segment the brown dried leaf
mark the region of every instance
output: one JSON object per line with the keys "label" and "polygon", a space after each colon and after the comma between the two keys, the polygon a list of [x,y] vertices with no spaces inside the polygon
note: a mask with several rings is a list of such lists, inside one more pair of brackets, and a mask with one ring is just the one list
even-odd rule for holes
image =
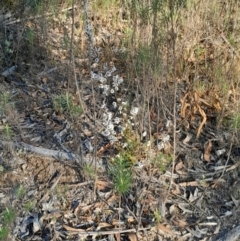
{"label": "brown dried leaf", "polygon": [[199,105],[197,106],[198,108],[198,110],[201,115],[203,119],[198,129],[197,134],[197,138],[198,138],[201,132],[203,127],[207,120],[206,114],[205,113]]}
{"label": "brown dried leaf", "polygon": [[164,153],[167,154],[172,154],[173,152],[173,148],[170,143],[170,141],[169,143],[168,141],[164,143]]}
{"label": "brown dried leaf", "polygon": [[154,122],[158,121],[157,120],[156,113],[155,115],[153,106],[151,106],[149,116],[150,114],[150,119]]}
{"label": "brown dried leaf", "polygon": [[48,77],[43,77],[42,80],[43,83],[46,83],[48,79],[46,78]]}
{"label": "brown dried leaf", "polygon": [[63,228],[67,230],[67,231],[78,232],[85,232],[85,230],[83,229],[79,229],[73,228],[69,226],[65,225],[63,225]]}
{"label": "brown dried leaf", "polygon": [[83,213],[88,211],[89,210],[94,206],[92,205],[89,205],[85,206],[81,208],[81,212],[83,212]]}
{"label": "brown dried leaf", "polygon": [[171,229],[166,226],[162,224],[158,224],[157,227],[157,231],[158,229],[159,234],[161,234],[168,237],[172,237],[174,234],[171,230]]}
{"label": "brown dried leaf", "polygon": [[105,222],[102,222],[98,224],[97,230],[109,228],[113,228],[113,225]]}
{"label": "brown dried leaf", "polygon": [[210,162],[211,160],[210,161],[212,146],[212,142],[210,139],[205,146],[204,155],[204,159],[205,161]]}
{"label": "brown dried leaf", "polygon": [[116,241],[121,241],[121,238],[120,233],[116,233],[114,234]]}
{"label": "brown dried leaf", "polygon": [[138,239],[136,234],[134,233],[129,233],[128,235],[128,239],[131,241],[137,241]]}
{"label": "brown dried leaf", "polygon": [[74,211],[74,214],[76,217],[79,211],[82,206],[82,204],[83,203],[79,202],[77,207],[76,207]]}
{"label": "brown dried leaf", "polygon": [[108,204],[111,205],[115,203],[117,199],[117,196],[115,194],[111,196],[107,201]]}
{"label": "brown dried leaf", "polygon": [[113,187],[114,186],[110,183],[106,181],[97,180],[99,181],[96,182],[96,185],[98,189],[98,190],[102,191]]}
{"label": "brown dried leaf", "polygon": [[222,188],[224,182],[226,182],[224,179],[220,178],[216,179],[214,179],[213,182],[213,187],[216,188]]}
{"label": "brown dried leaf", "polygon": [[174,219],[172,220],[174,224],[175,225],[179,227],[184,228],[189,224],[185,221],[187,220],[181,219]]}
{"label": "brown dried leaf", "polygon": [[134,223],[135,221],[134,217],[130,216],[132,217],[128,217],[127,221],[129,222],[127,223]]}
{"label": "brown dried leaf", "polygon": [[185,118],[186,116],[186,108],[190,106],[190,105],[186,103],[186,100],[188,96],[188,92],[183,98],[182,100],[181,98],[181,113],[180,113],[182,118]]}
{"label": "brown dried leaf", "polygon": [[176,173],[181,175],[186,174],[185,169],[184,171],[185,167],[181,159],[176,165],[175,168]]}
{"label": "brown dried leaf", "polygon": [[192,134],[187,134],[187,135],[183,141],[183,144],[187,145],[187,143],[191,140],[192,136]]}
{"label": "brown dried leaf", "polygon": [[188,182],[184,182],[177,184],[181,187],[187,187],[192,186],[192,187],[196,186],[209,187],[209,183],[208,183],[205,181],[192,181]]}

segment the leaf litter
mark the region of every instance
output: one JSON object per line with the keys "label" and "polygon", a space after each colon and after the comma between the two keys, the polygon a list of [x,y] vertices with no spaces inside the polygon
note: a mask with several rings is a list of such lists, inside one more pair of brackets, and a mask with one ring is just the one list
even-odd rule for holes
{"label": "leaf litter", "polygon": [[[4,160],[11,160],[13,154],[16,158],[14,164],[15,172],[10,175],[5,171],[1,177],[1,193],[8,197],[1,199],[1,205],[8,203],[10,199],[6,190],[24,184],[28,194],[23,200],[16,199],[14,205],[18,216],[14,224],[13,238],[25,240],[42,239],[49,240],[55,238],[61,240],[102,237],[119,240],[123,237],[133,240],[143,240],[147,237],[151,240],[159,236],[163,240],[195,240],[202,240],[221,231],[216,231],[215,226],[225,224],[231,216],[233,221],[238,219],[239,194],[229,189],[229,184],[236,182],[238,173],[238,158],[233,156],[226,167],[226,153],[229,148],[227,144],[223,146],[217,138],[213,141],[203,135],[207,132],[211,134],[211,128],[203,128],[208,122],[205,107],[218,107],[216,103],[210,104],[198,92],[188,93],[182,98],[181,118],[191,116],[189,122],[194,122],[194,116],[198,114],[202,117],[195,133],[188,129],[186,134],[181,130],[177,135],[179,142],[183,141],[184,146],[179,146],[182,155],[178,157],[174,172],[174,187],[167,196],[165,191],[170,179],[167,171],[162,176],[159,171],[152,172],[156,167],[146,158],[142,159],[138,170],[134,170],[134,182],[128,194],[122,198],[114,192],[114,187],[110,181],[106,179],[107,167],[103,161],[111,157],[111,151],[115,152],[114,145],[122,136],[122,130],[118,130],[120,113],[125,107],[116,97],[122,83],[124,74],[112,63],[102,63],[100,58],[101,48],[93,50],[97,58],[96,63],[92,67],[95,72],[89,72],[81,66],[82,75],[85,82],[82,87],[87,109],[86,113],[79,116],[73,127],[67,113],[58,113],[53,109],[51,92],[57,95],[60,90],[65,90],[66,83],[64,73],[65,67],[49,66],[48,70],[36,69],[36,82],[25,84],[10,80],[4,84],[7,89],[13,86],[18,92],[19,99],[16,103],[16,107],[21,114],[21,128],[20,138],[14,139],[11,152],[6,150],[6,146],[10,146],[11,141],[7,140],[1,141],[1,155]],[[165,131],[165,122],[157,123],[157,116],[151,108],[149,115],[152,125],[163,131],[154,133],[161,141],[162,150],[167,154],[172,154],[171,128]],[[91,176],[84,173],[85,164],[98,169],[92,175],[103,177],[92,181]],[[21,210],[22,205],[30,200],[37,200],[37,205],[30,211]],[[138,115],[139,109],[133,105],[129,112],[133,119]],[[1,74],[5,77],[15,74],[15,66]],[[158,210],[162,219],[161,223],[155,223],[156,210]],[[90,85],[89,74],[94,81],[94,96]],[[231,231],[237,237],[239,230],[239,225]],[[224,177],[220,178],[223,168],[227,168]],[[123,89],[121,95],[125,96],[127,91]],[[163,136],[169,137],[164,143]],[[200,138],[193,141],[195,135]],[[75,129],[81,130],[77,135]],[[93,116],[97,117],[98,121],[94,120]],[[24,164],[20,159],[26,160]],[[218,150],[215,146],[221,146]],[[118,206],[121,199],[121,207]]]}

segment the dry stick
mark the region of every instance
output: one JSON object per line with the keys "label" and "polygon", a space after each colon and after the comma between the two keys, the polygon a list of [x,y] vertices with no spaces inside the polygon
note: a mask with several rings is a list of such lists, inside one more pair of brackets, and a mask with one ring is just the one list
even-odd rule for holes
{"label": "dry stick", "polygon": [[[144,202],[140,211],[139,215],[138,226],[138,231],[142,222],[141,223],[141,218],[143,211],[146,201],[146,199],[144,199]],[[149,149],[149,153],[150,153],[151,147],[151,127],[150,123],[151,119],[150,118],[150,114],[148,114],[148,121],[149,127],[148,125],[149,131],[150,145]],[[148,107],[147,113],[150,113],[149,104],[149,98],[147,98],[147,109]],[[148,190],[149,186],[148,184],[146,185],[144,186],[146,186],[146,190]],[[151,183],[151,180],[153,173],[150,175],[150,179],[149,179]],[[147,91],[147,88],[146,89]]]}
{"label": "dry stick", "polygon": [[226,170],[230,157],[232,149],[234,136],[234,132],[232,135],[231,142],[228,155],[227,158],[227,160],[225,164],[224,168],[220,177],[218,178],[221,179],[222,178]]}
{"label": "dry stick", "polygon": [[229,43],[229,42],[219,29],[218,30],[219,32],[221,37],[226,43],[237,57],[238,57],[239,60],[240,58],[238,51]]}
{"label": "dry stick", "polygon": [[[168,193],[169,194],[171,187],[172,187],[174,170],[176,158],[176,130],[177,126],[176,119],[176,106],[177,88],[177,81],[175,78],[174,85],[174,95],[173,112],[173,122],[174,120],[173,127],[173,157],[172,168],[170,184],[169,186]],[[173,36],[172,47],[174,66],[173,65],[174,75],[174,79],[176,76],[176,57],[175,46],[175,42],[174,33]],[[174,22],[172,15],[171,18],[171,31],[174,32],[174,31],[173,20]],[[175,9],[170,9],[170,11],[173,11]],[[174,8],[173,6],[170,7]],[[171,4],[172,6],[172,1]]]}
{"label": "dry stick", "polygon": [[65,159],[66,160],[75,160],[78,158],[75,154],[62,151],[52,150],[40,147],[36,147],[25,143],[23,142],[16,142],[0,141],[4,146],[7,146],[11,145],[15,147],[16,148],[23,149],[23,150],[39,154],[40,155],[45,156],[52,157],[59,160]]}
{"label": "dry stick", "polygon": [[[79,102],[84,113],[86,112],[84,103],[83,102],[80,92],[79,86],[77,80],[76,70],[75,65],[75,60],[73,48],[74,48],[73,44],[75,29],[75,19],[74,21],[75,14],[75,10],[74,6],[75,2],[76,1],[72,0],[72,17],[71,34],[71,39],[70,48],[71,56],[71,60],[73,71],[74,78],[75,84],[77,90]],[[83,160],[83,157],[81,149],[80,148],[80,152],[81,160]],[[80,146],[82,147],[81,139],[82,138],[78,139]]]}
{"label": "dry stick", "polygon": [[[107,231],[101,230],[103,231],[87,231],[80,229],[79,230],[74,228],[72,228],[66,225],[63,225],[63,229],[64,227],[69,233],[74,234],[78,234],[79,236],[83,235],[82,236],[88,235],[86,236],[104,235],[116,234],[127,233],[136,233],[137,231],[136,229],[129,229],[123,230],[115,229]],[[140,228],[138,231],[140,231],[149,230],[151,227],[147,228]]]}
{"label": "dry stick", "polygon": [[[68,152],[53,150],[40,147],[36,147],[32,145],[27,144],[23,142],[15,142],[1,141],[0,139],[0,143],[5,146],[12,146],[16,148],[22,149],[29,152],[36,153],[42,156],[50,157],[54,158],[59,161],[68,160],[74,161],[78,161],[80,158],[79,156],[70,152]],[[81,159],[82,163],[86,164],[91,165],[91,158],[89,157],[83,157],[83,159]],[[103,167],[100,163],[96,166],[99,168],[103,168]],[[67,162],[67,164],[75,164],[72,162]]]}
{"label": "dry stick", "polygon": [[[88,58],[89,62],[88,64],[89,72],[91,75],[91,51],[93,51],[93,38],[91,28],[91,26],[89,22],[88,13],[88,0],[84,0],[84,4],[85,20],[86,25],[87,29],[90,32],[86,33],[88,34]],[[91,79],[91,89],[93,97],[93,110],[94,116],[93,118],[94,126],[96,126],[96,100],[94,90],[94,84],[93,86],[94,81],[92,81],[92,76]],[[95,174],[97,171],[97,162],[96,164],[97,156],[97,145],[96,140],[97,140],[96,136],[96,132],[95,131],[93,136],[94,138],[94,160],[95,160],[94,164]],[[94,194],[96,194],[96,190],[97,186],[96,187],[97,179],[97,175],[95,175],[94,192]]]}

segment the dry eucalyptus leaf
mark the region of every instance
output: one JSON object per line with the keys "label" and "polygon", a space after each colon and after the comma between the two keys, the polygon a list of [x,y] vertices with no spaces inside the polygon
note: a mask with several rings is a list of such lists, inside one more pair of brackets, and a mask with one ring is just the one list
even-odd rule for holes
{"label": "dry eucalyptus leaf", "polygon": [[109,228],[113,228],[113,225],[105,222],[101,222],[100,224],[99,222],[97,229],[95,230],[99,230]]}
{"label": "dry eucalyptus leaf", "polygon": [[186,174],[185,169],[184,171],[185,167],[182,160],[181,160],[176,164],[175,169],[176,173],[181,175]]}
{"label": "dry eucalyptus leaf", "polygon": [[192,134],[187,134],[187,135],[183,141],[183,144],[187,145],[190,140],[191,140],[192,136]]}
{"label": "dry eucalyptus leaf", "polygon": [[169,237],[167,238],[173,237],[174,234],[171,229],[166,226],[162,224],[158,224],[157,227],[157,231],[158,229],[159,234],[161,234],[165,237]]}
{"label": "dry eucalyptus leaf", "polygon": [[96,183],[96,185],[99,191],[103,191],[107,189],[111,188],[114,186],[112,184],[106,181],[104,181],[98,180]]}
{"label": "dry eucalyptus leaf", "polygon": [[128,239],[131,241],[137,241],[138,239],[136,234],[134,233],[129,233],[128,235]]}
{"label": "dry eucalyptus leaf", "polygon": [[212,161],[210,160],[211,156],[212,145],[212,141],[210,139],[205,146],[204,155],[204,160],[208,162]]}
{"label": "dry eucalyptus leaf", "polygon": [[184,228],[188,225],[188,224],[185,219],[174,219],[172,220],[174,224],[175,225],[179,227]]}

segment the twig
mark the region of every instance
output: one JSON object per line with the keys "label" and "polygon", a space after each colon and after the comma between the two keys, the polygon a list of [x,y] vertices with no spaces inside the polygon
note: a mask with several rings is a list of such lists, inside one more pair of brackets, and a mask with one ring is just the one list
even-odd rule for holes
{"label": "twig", "polygon": [[221,32],[218,28],[218,30],[219,32],[221,37],[226,43],[237,57],[240,59],[239,53],[237,51],[237,49],[236,51],[226,38]]}
{"label": "twig", "polygon": [[103,235],[117,234],[126,233],[136,233],[138,231],[142,231],[151,229],[151,227],[147,228],[139,228],[138,230],[134,229],[130,229],[122,230],[116,229],[104,231],[86,231],[82,229],[78,229],[70,227],[71,226],[63,225],[63,229],[64,228],[72,234],[76,234],[86,236],[86,235],[90,236]]}
{"label": "twig", "polygon": [[218,178],[221,179],[222,178],[225,172],[227,167],[228,167],[228,162],[229,162],[232,149],[233,144],[234,132],[231,139],[231,141],[229,151],[228,153],[227,160],[225,164],[224,168],[220,177]]}

